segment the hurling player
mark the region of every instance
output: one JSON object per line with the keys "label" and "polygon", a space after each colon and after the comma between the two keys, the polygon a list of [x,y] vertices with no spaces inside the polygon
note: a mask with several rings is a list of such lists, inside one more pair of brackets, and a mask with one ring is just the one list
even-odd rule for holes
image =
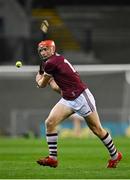
{"label": "hurling player", "polygon": [[75,112],[84,118],[92,132],[101,140],[106,148],[107,148],[110,155],[110,159],[107,165],[108,168],[115,168],[120,160],[123,158],[121,152],[117,151],[110,134],[102,127],[96,107],[95,100],[87,85],[81,79],[79,74],[67,59],[63,56],[56,53],[56,49],[55,44],[53,40],[46,40],[42,41],[38,44],[38,52],[41,58],[41,65],[40,72],[37,73],[36,78],[36,83],[39,88],[45,88],[49,82],[51,86],[51,78],[55,81],[57,85],[57,91],[59,91],[61,95],[61,99],[59,101],[52,109],[49,115],[45,121],[46,131],[46,139],[48,144],[49,152],[49,156],[45,157],[38,160],[37,163],[44,166],[56,167],[58,166],[57,151],[57,145],[58,135],[56,127],[60,122],[67,118],[71,115],[75,113]]}

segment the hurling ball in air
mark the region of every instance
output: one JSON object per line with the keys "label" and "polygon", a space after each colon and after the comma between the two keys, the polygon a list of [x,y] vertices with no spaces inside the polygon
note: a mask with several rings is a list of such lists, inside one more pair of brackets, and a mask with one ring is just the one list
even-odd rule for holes
{"label": "hurling ball in air", "polygon": [[22,67],[22,62],[21,61],[17,61],[16,63],[16,67],[18,67],[18,68]]}

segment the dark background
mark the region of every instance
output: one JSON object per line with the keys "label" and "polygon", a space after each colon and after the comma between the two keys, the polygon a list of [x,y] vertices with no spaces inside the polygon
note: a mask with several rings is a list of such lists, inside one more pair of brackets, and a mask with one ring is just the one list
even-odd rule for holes
{"label": "dark background", "polygon": [[[64,54],[74,64],[129,64],[130,54],[129,48],[130,46],[130,1],[123,1],[119,2],[113,1],[105,1],[104,3],[101,1],[96,1],[79,0],[81,1],[49,0],[45,1],[41,0],[10,0],[8,1],[0,0],[0,65],[12,65],[18,60],[22,60],[25,65],[35,65],[39,64],[39,58],[37,54],[37,44],[42,40],[47,38],[52,39],[56,42],[57,50],[60,53]],[[50,27],[47,35],[43,34],[40,29],[40,25],[43,19],[47,19],[50,24]]]}

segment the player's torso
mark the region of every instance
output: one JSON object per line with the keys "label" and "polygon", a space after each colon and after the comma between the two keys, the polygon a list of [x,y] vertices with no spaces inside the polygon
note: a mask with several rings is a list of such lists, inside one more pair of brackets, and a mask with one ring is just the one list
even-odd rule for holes
{"label": "player's torso", "polygon": [[67,60],[62,56],[55,54],[57,55],[52,56],[44,65],[45,72],[52,75],[54,78],[54,79],[60,88],[61,88],[63,97],[70,100],[74,99],[80,95],[84,90],[85,88],[86,90],[86,85],[80,80],[80,76],[79,75],[74,68],[69,62],[68,60]]}

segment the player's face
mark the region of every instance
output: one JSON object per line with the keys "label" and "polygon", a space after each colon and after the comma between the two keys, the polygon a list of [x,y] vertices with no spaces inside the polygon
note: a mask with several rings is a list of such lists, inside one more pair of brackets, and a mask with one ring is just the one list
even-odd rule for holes
{"label": "player's face", "polygon": [[43,59],[43,60],[47,59],[54,54],[54,52],[53,47],[49,47],[45,46],[41,48],[40,48],[39,52]]}

